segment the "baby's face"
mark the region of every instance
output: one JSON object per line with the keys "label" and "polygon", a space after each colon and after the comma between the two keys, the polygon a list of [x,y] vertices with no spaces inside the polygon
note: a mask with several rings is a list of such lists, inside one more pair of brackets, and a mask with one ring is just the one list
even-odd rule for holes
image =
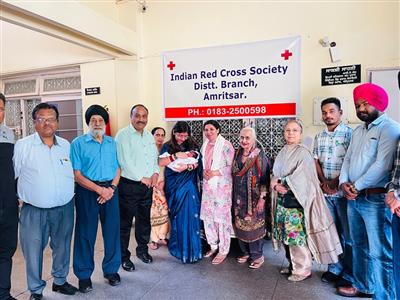
{"label": "baby's face", "polygon": [[195,151],[191,151],[187,152],[188,157],[195,158],[197,158],[197,154],[198,155]]}

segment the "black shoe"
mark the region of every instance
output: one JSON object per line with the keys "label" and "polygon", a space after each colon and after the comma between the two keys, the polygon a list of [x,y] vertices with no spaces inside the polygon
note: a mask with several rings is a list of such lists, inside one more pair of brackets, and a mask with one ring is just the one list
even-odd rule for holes
{"label": "black shoe", "polygon": [[43,296],[42,294],[38,294],[32,293],[30,296],[29,300],[41,300]]}
{"label": "black shoe", "polygon": [[54,283],[53,283],[52,287],[52,291],[54,292],[58,292],[62,294],[69,295],[74,295],[78,290],[78,289],[67,282],[66,282],[62,285],[58,285]]}
{"label": "black shoe", "polygon": [[89,278],[90,279],[79,280],[79,291],[82,293],[87,293],[93,290],[91,279]]}
{"label": "black shoe", "polygon": [[149,263],[153,262],[153,260],[152,256],[147,253],[143,253],[141,254],[137,254],[137,257],[145,263]]}
{"label": "black shoe", "polygon": [[129,259],[125,261],[122,264],[122,268],[126,271],[131,272],[135,270],[135,266],[131,260]]}
{"label": "black shoe", "polygon": [[106,274],[105,273],[104,278],[108,280],[108,281],[111,286],[115,286],[119,285],[121,281],[120,277],[118,273],[113,273],[115,274]]}
{"label": "black shoe", "polygon": [[324,272],[321,277],[321,281],[327,283],[335,283],[339,281],[341,277],[335,274],[328,271],[326,272]]}
{"label": "black shoe", "polygon": [[341,279],[336,282],[336,286],[337,288],[342,287],[351,287],[352,285],[353,284],[349,281],[343,278],[339,278]]}

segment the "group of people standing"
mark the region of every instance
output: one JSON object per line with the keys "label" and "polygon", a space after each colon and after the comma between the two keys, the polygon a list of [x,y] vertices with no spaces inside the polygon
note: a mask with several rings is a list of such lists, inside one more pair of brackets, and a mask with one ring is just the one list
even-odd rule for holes
{"label": "group of people standing", "polygon": [[[91,276],[94,270],[94,248],[100,219],[104,244],[103,275],[112,287],[120,283],[119,267],[129,272],[135,270],[129,249],[131,229],[134,221],[137,257],[145,263],[151,263],[153,259],[148,250],[167,245],[171,254],[185,263],[193,263],[206,256],[215,266],[224,262],[230,250],[231,236],[238,239],[241,253],[235,260],[253,269],[259,269],[264,263],[263,240],[269,228],[275,250],[283,246],[289,265],[279,271],[291,281],[301,281],[311,277],[312,261],[328,265],[328,270],[322,274],[322,281],[336,284],[338,293],[347,297],[364,296],[376,299],[395,299],[400,296],[400,126],[384,113],[388,105],[388,96],[380,86],[367,83],[356,87],[353,94],[357,116],[363,123],[353,130],[341,121],[342,112],[340,99],[328,98],[321,102],[322,118],[327,127],[315,136],[312,152],[302,144],[303,125],[299,120],[288,120],[283,133],[286,143],[272,163],[257,140],[255,130],[249,126],[240,130],[238,149],[222,136],[220,124],[212,119],[202,125],[205,141],[201,147],[193,140],[188,122],[180,121],[173,126],[170,140],[164,143],[166,131],[158,126],[150,132],[146,129],[149,110],[141,104],[133,106],[130,113],[131,123],[117,133],[115,140],[104,133],[109,119],[107,111],[99,105],[91,105],[84,114],[89,132],[77,138],[70,144],[55,134],[58,128],[58,109],[51,104],[41,103],[32,112],[36,133],[20,140],[14,145],[14,136],[6,126],[0,125],[0,159],[2,177],[0,199],[0,239],[6,242],[0,248],[0,278],[0,299],[13,299],[10,293],[11,258],[17,246],[18,198],[23,202],[19,219],[21,248],[26,261],[27,280],[32,299],[41,299],[46,282],[42,279],[43,251],[49,240],[53,259],[52,274],[54,278],[52,290],[70,295],[90,292],[92,288]],[[70,245],[76,212],[73,257],[73,270],[80,282],[76,289],[66,281],[69,269]],[[5,97],[0,98],[0,124],[4,118]],[[209,248],[203,255],[201,236],[203,229]],[[13,179],[17,177],[17,191]]]}

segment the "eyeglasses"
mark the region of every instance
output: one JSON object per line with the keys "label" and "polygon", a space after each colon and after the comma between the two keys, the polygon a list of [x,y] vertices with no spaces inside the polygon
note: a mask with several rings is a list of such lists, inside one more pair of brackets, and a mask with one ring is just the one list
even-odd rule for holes
{"label": "eyeglasses", "polygon": [[300,132],[301,134],[301,130],[299,129],[285,129],[284,132],[287,133],[295,133]]}
{"label": "eyeglasses", "polygon": [[45,118],[39,117],[38,119],[37,117],[35,121],[38,123],[43,124],[47,122],[47,123],[52,124],[56,122],[57,122],[57,118]]}

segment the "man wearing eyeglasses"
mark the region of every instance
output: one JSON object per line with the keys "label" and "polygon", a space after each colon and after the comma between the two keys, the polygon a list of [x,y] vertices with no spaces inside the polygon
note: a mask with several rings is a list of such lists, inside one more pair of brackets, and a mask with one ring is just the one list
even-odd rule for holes
{"label": "man wearing eyeglasses", "polygon": [[1,243],[0,252],[0,299],[10,300],[15,299],[10,295],[11,283],[10,279],[12,266],[12,256],[14,255],[17,245],[18,213],[18,205],[15,186],[15,182],[13,164],[12,160],[14,147],[14,132],[3,124],[5,113],[5,106],[6,100],[3,94],[0,92],[0,179],[0,239]]}
{"label": "man wearing eyeglasses", "polygon": [[76,223],[74,241],[74,260],[73,264],[74,272],[79,280],[79,291],[83,293],[91,292],[92,288],[91,276],[94,270],[94,250],[97,233],[98,219],[100,219],[102,228],[104,248],[104,256],[102,265],[103,275],[112,287],[120,284],[120,277],[118,272],[121,262],[119,231],[119,209],[117,187],[120,176],[120,170],[118,165],[116,144],[112,137],[105,135],[105,128],[109,121],[109,114],[101,105],[91,105],[85,113],[85,119],[89,129],[88,133],[76,138],[71,144],[71,159],[77,184],[75,201],[76,209]]}
{"label": "man wearing eyeglasses", "polygon": [[50,239],[53,260],[51,274],[53,278],[52,290],[67,295],[73,295],[78,290],[66,281],[69,270],[71,237],[73,228],[74,210],[73,202],[74,190],[74,178],[70,158],[70,145],[68,141],[55,135],[58,128],[59,113],[56,106],[46,103],[41,103],[34,108],[32,115],[36,133],[22,139],[15,144],[14,161],[15,176],[18,180],[17,188],[18,196],[23,202],[20,217],[20,243],[25,260],[28,288],[31,293],[30,299],[41,299],[46,283],[42,278],[43,251]]}
{"label": "man wearing eyeglasses", "polygon": [[150,219],[150,213],[152,202],[152,187],[156,186],[158,178],[159,169],[158,164],[158,152],[152,134],[145,128],[148,120],[148,109],[144,106],[139,104],[132,107],[131,112],[131,124],[119,131],[116,137],[118,158],[121,169],[121,179],[118,187],[119,191],[120,207],[120,224],[122,267],[124,270],[129,272],[135,269],[134,265],[130,259],[131,253],[128,249],[133,218],[135,218],[135,236],[137,244],[136,251],[137,257],[145,263],[151,263],[153,259],[148,252],[148,244],[150,237],[151,228]]}

